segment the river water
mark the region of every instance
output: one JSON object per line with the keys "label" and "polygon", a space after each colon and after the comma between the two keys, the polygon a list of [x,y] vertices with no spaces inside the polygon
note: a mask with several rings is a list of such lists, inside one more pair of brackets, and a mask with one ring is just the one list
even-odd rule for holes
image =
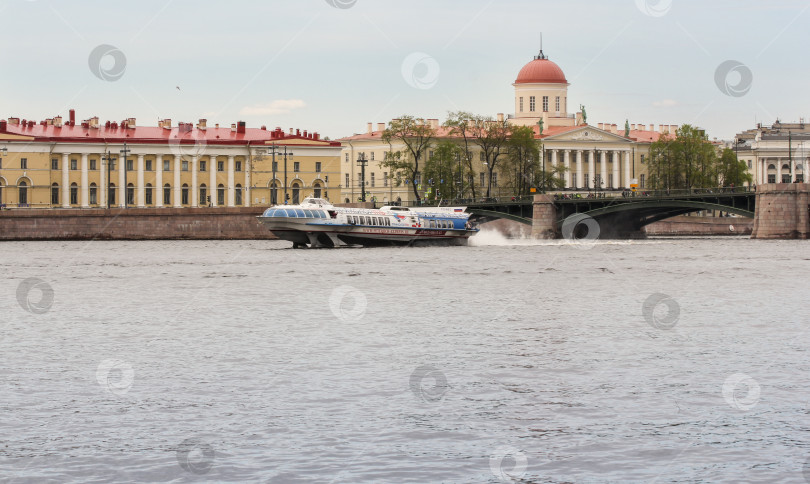
{"label": "river water", "polygon": [[807,309],[810,246],[801,241],[755,241],[737,237],[579,243],[508,240],[482,232],[472,247],[293,250],[287,242],[261,241],[35,242],[3,243],[0,392],[0,482],[549,482],[807,482],[810,477],[810,363]]}

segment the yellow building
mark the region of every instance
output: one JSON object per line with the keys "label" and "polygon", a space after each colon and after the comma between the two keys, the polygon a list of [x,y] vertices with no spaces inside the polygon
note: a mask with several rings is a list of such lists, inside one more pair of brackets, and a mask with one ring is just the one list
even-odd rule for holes
{"label": "yellow building", "polygon": [[204,118],[195,125],[180,122],[174,127],[169,119],[160,121],[157,127],[137,126],[134,118],[100,125],[96,117],[77,123],[73,109],[67,122],[57,117],[38,122],[12,118],[0,121],[0,203],[6,208],[46,208],[161,207],[248,206],[298,201],[307,196],[330,198],[330,187],[338,186],[340,143],[322,139],[317,133],[247,128],[243,121],[228,127],[208,127]]}
{"label": "yellow building", "polygon": [[[666,133],[676,133],[677,125],[630,124],[626,134],[624,125],[598,123],[594,126],[587,124],[582,110],[571,114],[568,93],[569,84],[561,68],[541,53],[524,66],[513,83],[515,113],[510,115],[498,114],[495,119],[517,126],[533,126],[537,140],[542,142],[541,155],[546,166],[564,165],[566,169],[564,177],[566,190],[623,190],[637,184],[639,189],[644,189],[647,181],[646,163],[651,143]],[[379,164],[387,152],[401,151],[405,146],[393,142],[389,145],[381,139],[387,123],[368,123],[366,132],[339,139],[343,146],[341,162],[341,201],[357,201],[361,193],[361,171],[356,160],[362,153],[368,161],[365,177],[366,200],[374,199],[380,202],[410,202],[414,197],[411,187],[396,182],[386,168]],[[489,183],[483,153],[472,153],[479,166],[464,184],[485,188]],[[512,196],[511,187],[504,186],[504,178],[496,167],[492,178],[493,196]],[[423,121],[432,125],[436,133],[435,141],[458,139],[435,118]],[[420,191],[424,193],[430,188],[423,186]]]}

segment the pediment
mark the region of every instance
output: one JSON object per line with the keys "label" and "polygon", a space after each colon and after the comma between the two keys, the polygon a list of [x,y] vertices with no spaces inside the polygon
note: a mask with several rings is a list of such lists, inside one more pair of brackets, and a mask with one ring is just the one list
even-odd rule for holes
{"label": "pediment", "polygon": [[547,141],[565,141],[588,142],[619,142],[632,143],[632,140],[616,134],[590,126],[586,125],[573,130],[558,134],[549,136],[544,139]]}

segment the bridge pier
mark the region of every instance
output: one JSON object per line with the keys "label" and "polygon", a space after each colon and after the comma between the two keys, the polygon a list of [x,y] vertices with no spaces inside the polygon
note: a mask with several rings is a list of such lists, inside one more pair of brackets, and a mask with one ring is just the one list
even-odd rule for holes
{"label": "bridge pier", "polygon": [[533,211],[531,236],[535,239],[554,239],[559,238],[557,223],[557,210],[552,196],[542,194],[534,195],[533,204]]}
{"label": "bridge pier", "polygon": [[757,186],[755,213],[752,239],[808,239],[810,235],[810,184],[804,183],[794,184],[764,184]]}

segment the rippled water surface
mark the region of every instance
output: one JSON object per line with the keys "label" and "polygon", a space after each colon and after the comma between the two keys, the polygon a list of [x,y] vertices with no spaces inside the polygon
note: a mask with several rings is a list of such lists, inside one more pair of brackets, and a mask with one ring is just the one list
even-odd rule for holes
{"label": "rippled water surface", "polygon": [[752,241],[744,238],[651,240],[576,246],[560,242],[504,241],[482,233],[476,246],[447,248],[292,250],[289,243],[261,241],[79,242],[3,243],[0,392],[0,482],[509,482],[807,482],[810,433],[810,363],[807,308],[810,244],[796,241]]}

